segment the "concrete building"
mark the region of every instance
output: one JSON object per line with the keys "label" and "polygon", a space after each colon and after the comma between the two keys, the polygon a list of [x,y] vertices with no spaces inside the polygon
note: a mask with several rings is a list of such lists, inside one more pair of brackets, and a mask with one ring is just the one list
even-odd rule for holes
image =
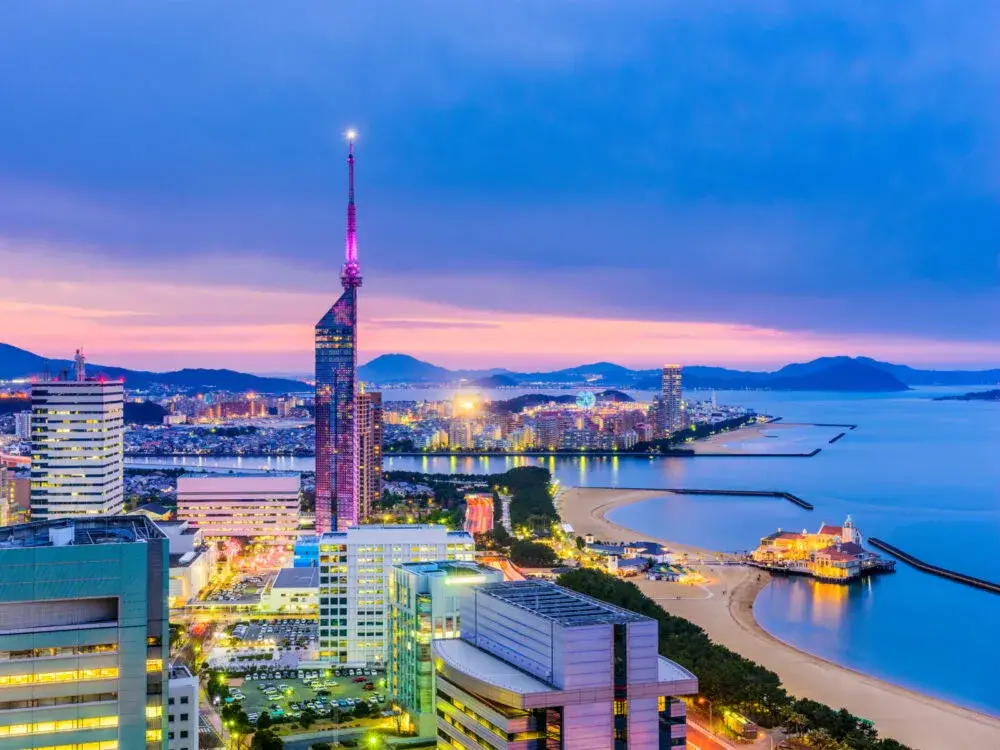
{"label": "concrete building", "polygon": [[169,666],[168,673],[169,677],[167,707],[167,750],[197,750],[199,744],[198,723],[199,719],[198,698],[198,680],[185,665]]}
{"label": "concrete building", "polygon": [[474,560],[474,539],[466,532],[452,532],[440,525],[368,525],[349,528],[345,531],[323,534],[320,541],[319,659],[334,664],[381,666],[385,663],[388,645],[387,619],[389,575],[393,566],[406,563],[442,560]]}
{"label": "concrete building", "polygon": [[699,684],[693,674],[658,654],[658,626],[655,620],[612,606],[544,581],[488,583],[469,588],[461,600],[461,638],[432,641],[435,672],[438,746],[456,749],[557,747],[575,750],[656,750],[686,746],[685,705],[674,696],[696,694]]}
{"label": "concrete building", "polygon": [[164,748],[168,646],[167,569],[168,541],[161,531],[144,516],[66,518],[0,528],[0,655],[0,694],[6,720],[0,728],[0,750],[23,750],[27,748],[95,748],[117,750]]}
{"label": "concrete building", "polygon": [[123,434],[124,388],[122,381],[86,379],[82,356],[78,351],[76,379],[38,381],[31,386],[32,415],[31,420],[31,514],[33,521],[72,516],[117,514],[124,508],[123,473]]}
{"label": "concrete building", "polygon": [[685,424],[682,395],[682,365],[664,365],[662,369],[661,384],[661,390],[658,415],[659,419],[658,426],[661,434],[668,434],[684,428]]}
{"label": "concrete building", "polygon": [[182,607],[196,599],[203,589],[208,585],[215,570],[218,557],[217,546],[205,544],[203,532],[187,521],[153,521],[168,538],[170,559],[169,580],[169,606],[174,607]]}
{"label": "concrete building", "polygon": [[194,526],[202,530],[206,539],[225,539],[231,537],[262,539],[277,544],[293,544],[297,536],[300,501],[298,476],[214,476],[208,477],[182,476],[177,479],[178,519],[188,521]]}
{"label": "concrete building", "polygon": [[476,584],[503,581],[503,573],[498,569],[470,562],[438,562],[412,563],[394,567],[391,572],[389,592],[389,653],[386,665],[387,692],[405,712],[403,731],[412,729],[420,736],[431,737],[436,735],[433,665],[431,655],[431,640],[460,637],[460,593],[468,587]]}
{"label": "concrete building", "polygon": [[294,545],[293,556],[293,567],[298,568],[318,567],[319,563],[319,544],[320,538],[316,535],[303,535],[298,537]]}
{"label": "concrete building", "polygon": [[317,613],[318,606],[319,569],[314,567],[292,567],[279,570],[278,575],[261,597],[261,609],[266,612],[283,613]]}
{"label": "concrete building", "polygon": [[468,449],[472,447],[472,426],[470,422],[464,419],[453,419],[449,424],[447,445],[454,449]]}
{"label": "concrete building", "polygon": [[471,493],[465,495],[466,509],[464,524],[464,530],[473,535],[482,534],[492,530],[494,525],[494,499],[492,493]]}
{"label": "concrete building", "polygon": [[383,413],[381,393],[362,391],[358,394],[357,409],[358,441],[358,492],[361,523],[365,523],[370,519],[373,509],[379,506],[382,495],[382,417]]}
{"label": "concrete building", "polygon": [[23,440],[30,440],[31,411],[20,412],[15,414],[15,434],[18,439]]}

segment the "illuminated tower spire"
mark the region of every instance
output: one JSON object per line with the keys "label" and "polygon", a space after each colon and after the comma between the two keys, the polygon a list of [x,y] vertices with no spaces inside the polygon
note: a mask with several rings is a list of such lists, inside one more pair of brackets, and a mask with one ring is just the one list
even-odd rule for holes
{"label": "illuminated tower spire", "polygon": [[346,133],[349,144],[348,166],[349,170],[349,193],[348,198],[345,261],[342,271],[341,280],[345,289],[357,288],[362,285],[357,256],[356,218],[354,177],[354,154],[353,149],[356,132],[352,129]]}

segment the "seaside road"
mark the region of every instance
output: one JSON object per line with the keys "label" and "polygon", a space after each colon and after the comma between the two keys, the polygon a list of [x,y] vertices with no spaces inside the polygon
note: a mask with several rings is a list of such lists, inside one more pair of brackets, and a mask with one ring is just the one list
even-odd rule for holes
{"label": "seaside road", "polygon": [[715,739],[704,730],[689,721],[686,726],[687,736],[686,746],[687,750],[730,750],[730,745],[726,744],[722,744]]}

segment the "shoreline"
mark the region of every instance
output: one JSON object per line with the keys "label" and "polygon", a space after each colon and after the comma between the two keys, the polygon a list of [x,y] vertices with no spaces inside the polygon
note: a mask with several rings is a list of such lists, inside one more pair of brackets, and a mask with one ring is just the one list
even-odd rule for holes
{"label": "shoreline", "polygon": [[[856,715],[873,721],[881,737],[890,737],[917,750],[953,750],[959,737],[964,747],[1000,747],[1000,718],[902,687],[804,651],[771,635],[757,621],[753,613],[754,602],[771,580],[766,572],[742,566],[720,566],[709,568],[714,580],[703,588],[633,578],[637,586],[667,612],[687,619],[703,628],[713,640],[776,672],[791,695],[818,701],[837,709],[844,707]],[[720,553],[659,538],[652,538],[609,521],[605,516],[610,510],[664,495],[666,491],[577,488],[564,490],[559,497],[559,516],[579,535],[591,533],[601,540],[614,541],[644,538],[660,542],[672,550],[712,560]]]}

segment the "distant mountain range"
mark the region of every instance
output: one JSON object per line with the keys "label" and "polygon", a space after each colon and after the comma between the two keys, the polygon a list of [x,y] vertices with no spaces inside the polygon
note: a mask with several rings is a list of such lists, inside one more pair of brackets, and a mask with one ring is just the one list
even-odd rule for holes
{"label": "distant mountain range", "polygon": [[[131,389],[143,389],[157,384],[192,391],[218,390],[235,392],[284,393],[311,390],[310,386],[304,382],[280,378],[265,377],[224,369],[186,369],[159,373],[88,363],[87,368],[89,375],[103,374],[110,378],[124,378],[127,387]],[[65,371],[72,371],[73,363],[69,360],[48,359],[28,351],[0,342],[0,381],[43,375],[46,371],[55,377]]]}
{"label": "distant mountain range", "polygon": [[1000,389],[972,392],[959,395],[938,397],[936,400],[943,401],[979,401],[1000,402]]}
{"label": "distant mountain range", "polygon": [[[812,390],[852,392],[891,392],[924,385],[1000,385],[1000,369],[977,371],[923,370],[864,357],[821,357],[810,362],[791,364],[773,372],[746,371],[707,366],[683,367],[685,388]],[[503,368],[452,370],[425,362],[404,354],[385,354],[359,367],[360,380],[377,385],[451,385],[462,383],[488,387],[546,387],[586,385],[602,389],[627,388],[646,390],[660,389],[660,369],[631,369],[611,362],[601,362],[548,372],[519,373]],[[186,369],[159,373],[88,363],[88,373],[125,378],[127,388],[139,389],[160,385],[192,391],[221,390],[237,392],[282,393],[308,391],[311,387],[302,381],[275,377],[265,377],[223,369]],[[0,343],[0,381],[41,375],[46,372],[57,375],[72,368],[72,361],[50,359],[10,345]]]}
{"label": "distant mountain range", "polygon": [[[773,372],[746,371],[707,366],[683,367],[684,386],[688,388],[803,390],[818,390],[852,392],[888,392],[905,390],[912,386],[931,385],[984,385],[1000,383],[1000,369],[977,371],[923,370],[862,357],[823,357],[806,363],[791,364]],[[382,385],[397,384],[449,385],[461,382],[492,387],[513,386],[562,386],[589,385],[597,387],[655,390],[660,387],[660,369],[634,370],[611,362],[600,362],[549,372],[520,373],[501,368],[490,370],[449,370],[400,353],[378,357],[358,369],[362,380]]]}

